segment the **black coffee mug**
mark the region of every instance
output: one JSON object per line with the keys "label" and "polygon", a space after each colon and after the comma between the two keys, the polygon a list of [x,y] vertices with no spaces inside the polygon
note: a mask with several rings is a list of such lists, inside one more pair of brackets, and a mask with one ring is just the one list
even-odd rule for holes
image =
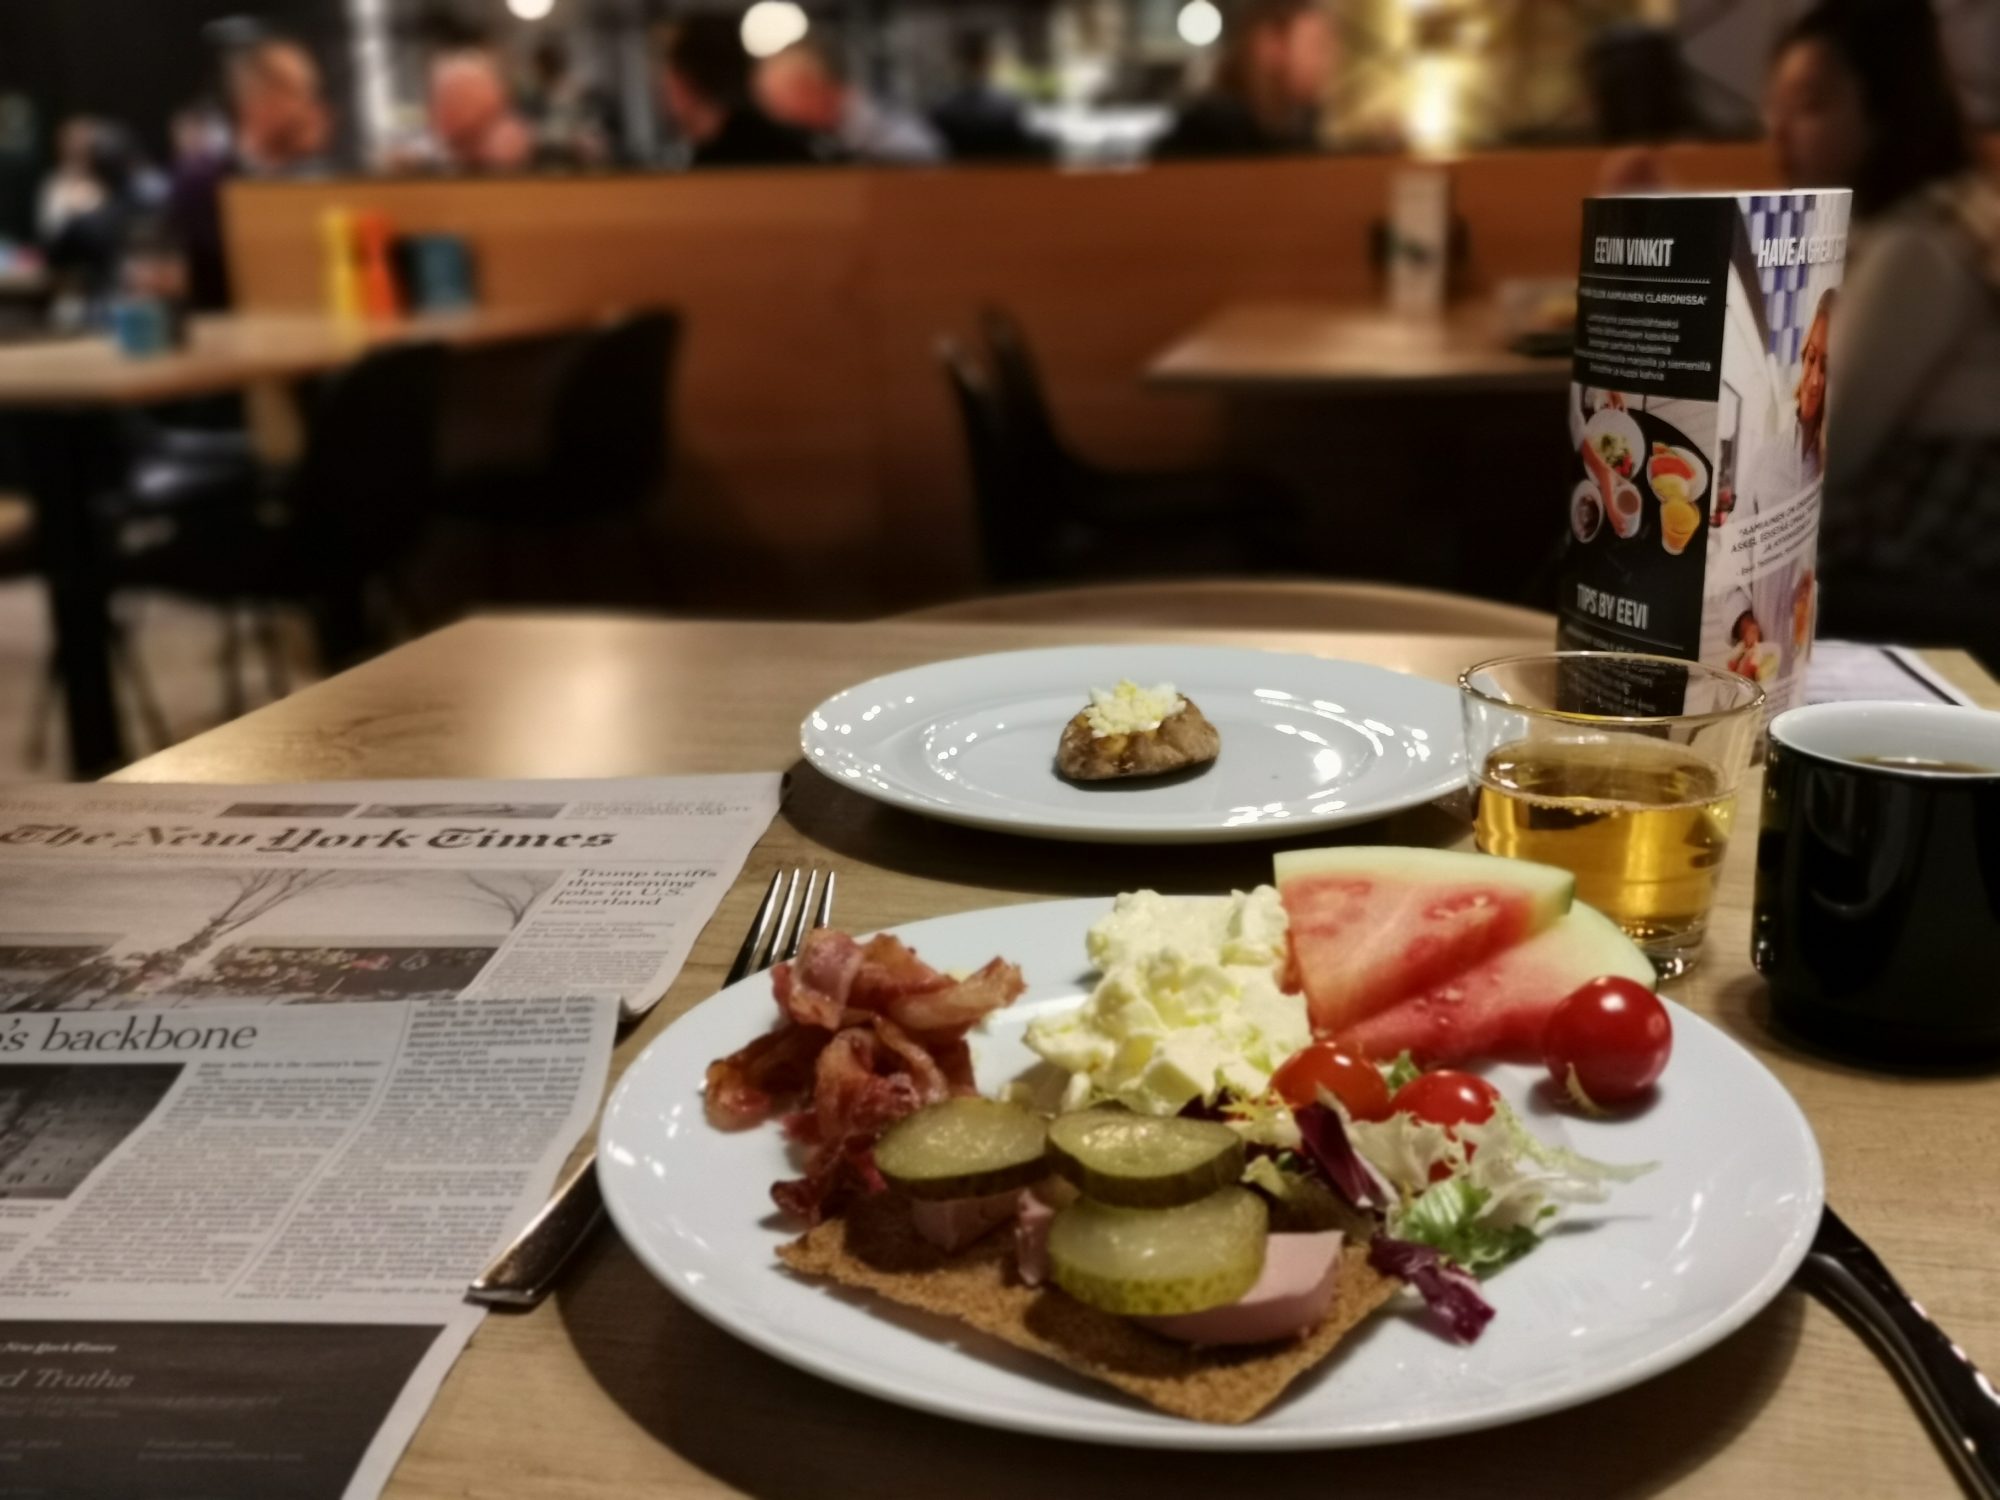
{"label": "black coffee mug", "polygon": [[2000,1057],[2000,714],[1942,705],[1853,703],[1816,705],[1784,713],[1772,722],[1757,854],[1753,962],[1769,983],[1773,1015],[1781,1025],[1814,1042],[1866,1061],[1973,1062]]}

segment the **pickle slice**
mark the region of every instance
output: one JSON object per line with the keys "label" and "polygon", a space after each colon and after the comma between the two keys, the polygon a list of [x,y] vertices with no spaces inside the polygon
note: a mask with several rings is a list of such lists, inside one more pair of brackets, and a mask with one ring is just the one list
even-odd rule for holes
{"label": "pickle slice", "polygon": [[1118,1208],[1085,1198],[1055,1214],[1047,1247],[1055,1284],[1082,1303],[1122,1316],[1170,1316],[1224,1306],[1246,1295],[1262,1275],[1267,1241],[1267,1211],[1262,1198],[1242,1187],[1229,1187],[1191,1203],[1159,1210]]}
{"label": "pickle slice", "polygon": [[1046,1124],[1040,1117],[1018,1106],[984,1098],[970,1097],[949,1099],[918,1111],[887,1130],[874,1147],[875,1162],[887,1183],[914,1199],[939,1200],[984,1196],[1027,1186],[1048,1175],[1045,1157]]}
{"label": "pickle slice", "polygon": [[1134,1208],[1164,1208],[1193,1202],[1241,1180],[1245,1148],[1235,1131],[1217,1122],[1177,1117],[1151,1117],[1118,1110],[1096,1109],[1059,1116],[1047,1129],[1052,1166],[1090,1198],[1109,1205]]}

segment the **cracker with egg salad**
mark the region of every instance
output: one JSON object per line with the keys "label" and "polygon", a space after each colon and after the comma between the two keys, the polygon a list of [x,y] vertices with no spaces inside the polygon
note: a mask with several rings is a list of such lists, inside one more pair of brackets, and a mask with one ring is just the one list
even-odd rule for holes
{"label": "cracker with egg salad", "polygon": [[790,1269],[956,1321],[1125,1392],[1173,1416],[1231,1426],[1252,1420],[1279,1398],[1296,1379],[1328,1358],[1349,1332],[1391,1297],[1400,1284],[1370,1267],[1367,1245],[1350,1242],[1342,1249],[1335,1303],[1323,1320],[1303,1336],[1282,1343],[1233,1347],[1200,1347],[1157,1336],[1127,1319],[1086,1306],[1050,1285],[1028,1287],[1016,1272],[1014,1238],[1008,1233],[989,1234],[961,1252],[947,1253],[917,1234],[906,1198],[882,1193],[857,1202],[842,1219],[828,1220],[777,1252]]}
{"label": "cracker with egg salad", "polygon": [[1070,780],[1085,782],[1160,776],[1212,763],[1220,756],[1221,735],[1196,705],[1165,683],[1149,691],[1127,680],[1112,690],[1092,690],[1092,702],[1065,725],[1055,757],[1058,771]]}

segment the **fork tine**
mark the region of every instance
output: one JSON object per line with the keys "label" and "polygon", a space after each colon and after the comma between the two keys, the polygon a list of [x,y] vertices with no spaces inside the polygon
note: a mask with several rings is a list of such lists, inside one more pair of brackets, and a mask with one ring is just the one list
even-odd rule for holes
{"label": "fork tine", "polygon": [[795,866],[786,877],[782,903],[767,946],[760,955],[756,967],[760,971],[783,959],[795,918],[801,882],[804,872]]}
{"label": "fork tine", "polygon": [[788,961],[796,958],[806,935],[812,925],[811,914],[815,906],[815,898],[821,872],[814,868],[807,873],[799,905],[796,922],[787,935],[783,958]]}
{"label": "fork tine", "polygon": [[763,966],[756,961],[759,951],[767,945],[778,908],[778,898],[783,877],[782,872],[774,872],[769,886],[725,980],[725,986],[734,985]]}
{"label": "fork tine", "polygon": [[827,927],[831,923],[835,885],[836,871],[829,869],[824,872],[824,878],[817,907],[811,924],[815,929]]}

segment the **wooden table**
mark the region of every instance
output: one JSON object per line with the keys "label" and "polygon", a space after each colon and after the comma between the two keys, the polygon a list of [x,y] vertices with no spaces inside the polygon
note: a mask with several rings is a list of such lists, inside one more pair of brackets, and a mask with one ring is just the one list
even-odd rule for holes
{"label": "wooden table", "polygon": [[1565,388],[1570,376],[1569,358],[1532,358],[1509,351],[1500,339],[1491,308],[1471,306],[1455,309],[1438,322],[1400,318],[1379,308],[1303,302],[1257,302],[1226,306],[1157,356],[1147,368],[1147,380],[1158,387],[1235,395],[1284,394],[1338,395],[1422,391],[1455,392],[1538,391]]}
{"label": "wooden table", "polygon": [[[1755,1496],[1759,1500],[1953,1495],[1952,1481],[1892,1378],[1829,1311],[1791,1291],[1725,1344],[1651,1383],[1568,1413],[1419,1448],[1247,1457],[1132,1452],[1027,1438],[920,1415],[812,1379],[734,1341],[683,1308],[607,1233],[585,1252],[550,1302],[529,1314],[492,1316],[449,1379],[388,1490],[398,1500],[620,1500],[754,1495],[769,1500],[1011,1500],[1034,1496],[1159,1500],[1164,1496],[1381,1497]],[[840,923],[860,931],[980,906],[1147,887],[1180,892],[1219,891],[1267,879],[1271,847],[1088,849],[956,829],[860,800],[798,765],[797,721],[821,696],[868,675],[953,655],[1070,642],[1071,633],[1046,629],[895,625],[670,624],[570,618],[485,620],[452,628],[130,768],[124,779],[206,781],[429,776],[606,776],[796,768],[790,798],[664,1004],[618,1051],[618,1066],[718,984],[772,868],[812,860],[840,871]],[[1752,838],[1732,848],[1706,964],[1671,992],[1742,1040],[1784,1080],[1809,1114],[1825,1151],[1831,1199],[1985,1368],[2000,1371],[2000,1280],[1986,1202],[2000,1148],[1992,1082],[1973,1078],[1902,1079],[1866,1074],[1803,1053],[1764,1029],[1761,985],[1747,965]],[[1202,633],[1183,635],[1092,629],[1091,638],[1252,644],[1346,656],[1447,680],[1469,661],[1524,643],[1472,638]],[[1463,826],[1429,808],[1361,833],[1404,843],[1460,840]],[[2000,707],[2000,688],[1962,654],[1940,653],[1939,668],[1989,706]]]}
{"label": "wooden table", "polygon": [[23,477],[36,511],[37,546],[49,588],[58,672],[62,680],[71,764],[80,775],[98,775],[125,762],[108,661],[107,582],[90,498],[118,481],[122,452],[104,417],[106,413],[233,391],[267,382],[291,380],[336,369],[374,346],[420,339],[466,346],[546,335],[586,324],[594,315],[573,308],[478,310],[369,324],[345,324],[317,316],[226,316],[196,321],[186,348],[146,360],[123,357],[107,338],[72,339],[0,347],[0,409],[18,413]]}

